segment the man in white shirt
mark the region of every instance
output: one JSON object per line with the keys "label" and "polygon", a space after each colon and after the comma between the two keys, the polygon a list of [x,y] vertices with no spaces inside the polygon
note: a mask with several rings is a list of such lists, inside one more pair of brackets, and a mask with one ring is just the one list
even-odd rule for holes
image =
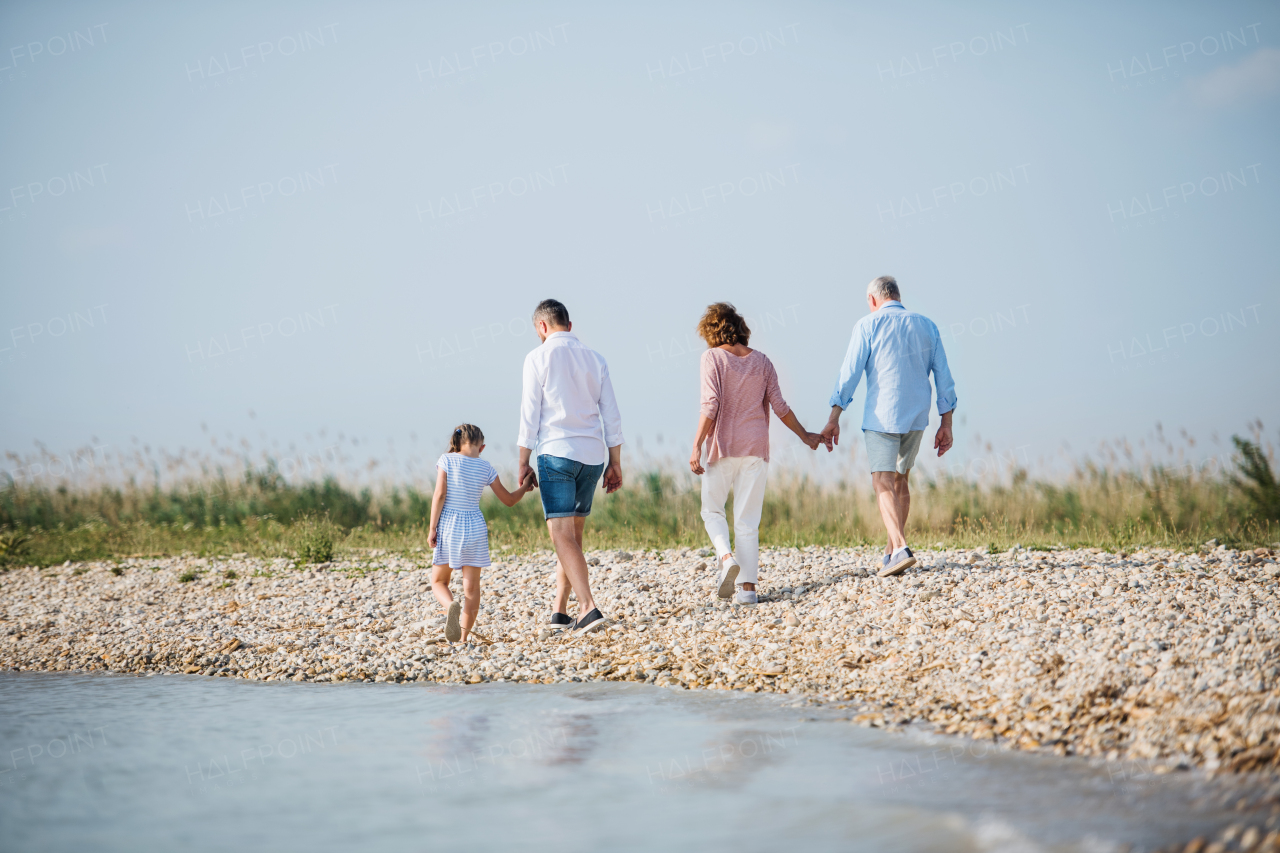
{"label": "man in white shirt", "polygon": [[[606,493],[615,492],[622,484],[620,453],[623,441],[620,416],[604,357],[583,345],[573,333],[566,306],[552,298],[539,303],[532,318],[542,345],[525,356],[518,445],[520,449],[518,481],[523,483],[531,471],[530,458],[535,448],[538,452],[536,477],[551,538],[557,555],[557,590],[551,622],[552,629],[567,627],[580,635],[603,627],[605,620],[594,602],[589,585],[588,568],[582,549],[583,532],[597,484],[603,474]],[[579,602],[579,618],[571,622],[566,612],[570,587]]]}

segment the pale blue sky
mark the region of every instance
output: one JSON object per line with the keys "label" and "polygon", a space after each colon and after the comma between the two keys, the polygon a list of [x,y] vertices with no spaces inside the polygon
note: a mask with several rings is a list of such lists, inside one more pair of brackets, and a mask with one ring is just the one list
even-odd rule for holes
{"label": "pale blue sky", "polygon": [[685,459],[697,412],[697,318],[708,301],[731,300],[749,317],[803,423],[817,429],[869,279],[896,274],[907,304],[942,327],[959,395],[957,461],[1014,451],[1031,461],[1154,428],[1225,437],[1260,417],[1272,437],[1280,417],[1277,379],[1280,18],[1273,3],[1018,4],[678,3],[305,3],[171,4],[7,2],[0,11],[0,94],[7,127],[1,141],[0,448],[27,453],[40,440],[57,453],[96,439],[107,446],[207,447],[206,433],[321,445],[318,430],[360,439],[356,452],[389,459],[388,440],[432,460],[458,421],[481,424],[497,465],[511,462],[522,357],[536,343],[527,320],[536,301],[551,295],[568,304],[580,336],[609,359],[630,450]]}

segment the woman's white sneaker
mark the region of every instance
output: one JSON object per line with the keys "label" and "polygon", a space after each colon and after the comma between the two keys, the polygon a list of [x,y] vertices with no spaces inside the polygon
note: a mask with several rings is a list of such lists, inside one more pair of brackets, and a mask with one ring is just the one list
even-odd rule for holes
{"label": "woman's white sneaker", "polygon": [[740,571],[740,567],[734,556],[730,555],[727,560],[722,560],[722,566],[719,576],[719,581],[717,594],[719,598],[727,600],[734,597],[736,579]]}
{"label": "woman's white sneaker", "polygon": [[740,605],[754,605],[758,604],[758,595],[756,591],[738,590],[734,599],[735,604]]}

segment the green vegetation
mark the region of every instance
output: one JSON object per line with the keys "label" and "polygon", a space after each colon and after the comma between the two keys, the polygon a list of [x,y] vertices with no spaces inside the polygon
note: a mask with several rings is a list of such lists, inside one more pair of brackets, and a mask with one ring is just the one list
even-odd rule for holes
{"label": "green vegetation", "polygon": [[1256,444],[1233,435],[1233,442],[1239,455],[1240,476],[1234,476],[1231,481],[1246,497],[1251,505],[1252,513],[1258,517],[1280,522],[1280,487],[1275,478],[1267,458]]}
{"label": "green vegetation", "polygon": [[[352,493],[333,479],[292,484],[273,471],[250,473],[238,480],[221,477],[189,482],[171,489],[103,485],[81,491],[10,483],[0,494],[0,565],[50,565],[65,561],[189,553],[207,555],[240,553],[321,563],[374,549],[409,554],[429,552],[426,529],[431,495],[407,487]],[[1066,478],[1037,481],[1019,470],[1007,482],[982,484],[946,477],[914,482],[911,537],[922,546],[1006,548],[1017,542],[1029,547],[1078,546],[1130,549],[1146,545],[1193,549],[1210,539],[1237,546],[1268,545],[1280,538],[1280,494],[1268,460],[1256,443],[1236,438],[1238,471],[1205,475],[1188,466],[1173,468],[1156,465],[1127,473],[1084,464]],[[587,548],[649,549],[708,546],[697,492],[680,489],[674,476],[652,472],[631,477],[629,486],[615,495],[598,497],[587,536]],[[767,545],[860,545],[881,542],[883,534],[873,496],[865,484],[820,487],[805,478],[779,478],[770,485],[762,519],[761,542]],[[528,551],[550,547],[538,499],[533,494],[511,510],[490,499],[484,505],[495,550]]]}

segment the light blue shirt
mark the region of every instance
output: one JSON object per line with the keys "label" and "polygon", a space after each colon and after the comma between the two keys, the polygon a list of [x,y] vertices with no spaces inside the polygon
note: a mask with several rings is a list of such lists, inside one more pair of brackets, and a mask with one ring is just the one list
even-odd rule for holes
{"label": "light blue shirt", "polygon": [[899,301],[889,301],[876,311],[860,319],[856,325],[829,404],[846,410],[865,371],[867,378],[867,390],[862,429],[897,434],[924,429],[928,424],[928,412],[931,396],[929,377],[931,371],[937,391],[937,409],[940,415],[953,410],[958,401],[937,326],[925,316],[907,310]]}

